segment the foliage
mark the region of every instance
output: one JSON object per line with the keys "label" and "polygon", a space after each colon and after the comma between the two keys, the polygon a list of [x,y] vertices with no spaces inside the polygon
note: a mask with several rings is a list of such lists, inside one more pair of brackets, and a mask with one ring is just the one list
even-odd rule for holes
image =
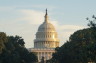
{"label": "foliage", "polygon": [[[24,44],[26,43],[24,41],[22,37],[16,36],[15,37],[14,36],[6,36],[6,34],[4,32],[3,35],[0,35],[1,38],[0,41],[2,41],[3,45],[4,45],[4,48],[2,49],[2,53],[0,54],[0,61],[1,63],[33,63],[37,61],[37,58],[34,53],[30,52],[25,48]],[[6,42],[6,41],[8,41]],[[4,36],[4,37],[3,36]],[[3,38],[2,38],[3,37]]]}
{"label": "foliage", "polygon": [[95,62],[96,63],[96,25],[94,21],[96,19],[96,17],[94,16],[92,17],[94,20],[90,20],[89,19],[88,17],[87,20],[89,20],[89,22],[91,22],[87,25],[91,28],[82,29],[84,30],[79,30],[75,32],[70,36],[69,41],[68,41],[60,47],[55,49],[57,50],[56,51],[53,55],[52,60],[51,58],[50,63],[57,63],[55,62],[60,63],[82,63]]}
{"label": "foliage", "polygon": [[0,32],[0,53],[2,53],[2,51],[5,47],[5,45],[3,45],[7,42],[7,38],[5,33],[4,32]]}

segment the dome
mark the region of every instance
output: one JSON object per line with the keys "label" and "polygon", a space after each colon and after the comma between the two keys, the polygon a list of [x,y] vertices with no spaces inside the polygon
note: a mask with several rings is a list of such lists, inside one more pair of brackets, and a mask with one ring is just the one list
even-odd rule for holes
{"label": "dome", "polygon": [[34,41],[34,47],[37,48],[54,48],[59,46],[59,40],[57,35],[57,31],[56,33],[54,26],[48,21],[47,9],[46,11],[45,17],[45,21],[40,25],[36,34],[36,39]]}
{"label": "dome", "polygon": [[54,27],[51,23],[47,22],[42,22],[44,23],[40,25],[38,29],[39,32],[43,31],[47,32],[51,32],[55,31],[55,28]]}

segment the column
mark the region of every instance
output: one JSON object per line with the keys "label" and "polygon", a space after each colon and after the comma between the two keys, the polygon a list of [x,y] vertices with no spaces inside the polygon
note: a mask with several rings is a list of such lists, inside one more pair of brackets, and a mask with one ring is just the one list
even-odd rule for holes
{"label": "column", "polygon": [[50,47],[50,41],[49,43],[49,49]]}
{"label": "column", "polygon": [[40,42],[40,48],[42,48],[42,42]]}
{"label": "column", "polygon": [[50,58],[52,58],[52,53],[53,55],[53,52],[50,52],[50,56],[51,56]]}
{"label": "column", "polygon": [[44,44],[46,48],[46,40],[44,43]]}
{"label": "column", "polygon": [[42,51],[41,54],[41,58],[42,60],[43,53]]}
{"label": "column", "polygon": [[41,47],[41,43],[40,41],[38,46],[39,46],[40,49]]}
{"label": "column", "polygon": [[42,52],[40,52],[40,61],[42,58]]}
{"label": "column", "polygon": [[46,52],[46,60],[48,60],[48,52]]}
{"label": "column", "polygon": [[37,47],[35,48],[38,48],[38,41],[37,43]]}
{"label": "column", "polygon": [[46,60],[46,56],[44,51],[44,57]]}
{"label": "column", "polygon": [[41,61],[42,57],[42,52],[40,52],[39,60]]}
{"label": "column", "polygon": [[37,52],[38,60],[39,62],[39,52]]}

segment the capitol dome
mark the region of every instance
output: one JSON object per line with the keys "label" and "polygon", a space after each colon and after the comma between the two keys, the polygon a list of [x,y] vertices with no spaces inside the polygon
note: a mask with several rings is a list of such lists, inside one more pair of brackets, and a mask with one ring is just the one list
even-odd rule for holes
{"label": "capitol dome", "polygon": [[37,48],[55,48],[59,46],[59,40],[57,36],[57,33],[54,27],[49,21],[48,18],[47,11],[46,9],[45,20],[41,25],[40,25],[36,34],[36,39],[34,41],[34,47]]}
{"label": "capitol dome", "polygon": [[45,32],[55,31],[55,29],[53,25],[51,23],[47,22],[44,21],[43,24],[40,25],[38,29],[38,31],[47,31]]}

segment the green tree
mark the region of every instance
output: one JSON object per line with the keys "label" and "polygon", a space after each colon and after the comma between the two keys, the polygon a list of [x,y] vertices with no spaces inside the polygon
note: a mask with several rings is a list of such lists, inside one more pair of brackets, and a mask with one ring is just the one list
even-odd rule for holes
{"label": "green tree", "polygon": [[[0,37],[3,39],[0,39],[1,42],[2,40],[3,46],[4,46],[1,54],[0,55],[0,62],[3,63],[33,63],[37,61],[37,57],[34,53],[30,52],[26,49],[24,45],[25,43],[22,37],[17,36],[13,37],[15,36],[7,36],[7,38],[5,32],[4,35],[0,35]],[[5,39],[6,37],[6,41]],[[3,36],[4,36],[4,37],[3,38]]]}
{"label": "green tree", "polygon": [[79,30],[75,32],[70,36],[69,41],[68,41],[60,47],[58,48],[56,48],[56,52],[54,53],[52,58],[51,61],[53,60],[53,63],[57,62],[60,63],[82,63],[95,62],[96,63],[96,23],[95,25],[96,17],[95,16],[91,17],[94,19],[92,20],[90,20],[89,19],[88,17],[87,20],[89,20],[89,21],[90,23],[87,25],[90,27],[85,29]]}
{"label": "green tree", "polygon": [[5,45],[3,45],[7,42],[7,38],[5,33],[4,32],[0,32],[0,53],[2,53],[2,51],[5,47]]}

